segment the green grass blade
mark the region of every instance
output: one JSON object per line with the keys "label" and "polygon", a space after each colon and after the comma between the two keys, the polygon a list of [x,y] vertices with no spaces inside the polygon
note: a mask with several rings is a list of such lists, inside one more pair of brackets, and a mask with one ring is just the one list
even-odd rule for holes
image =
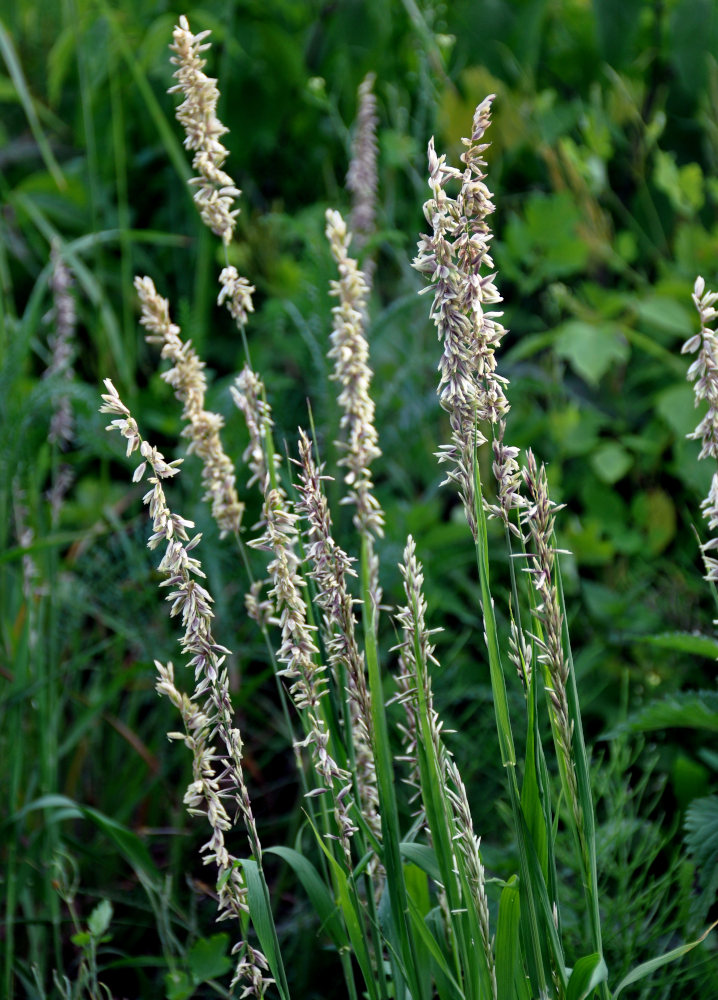
{"label": "green grass blade", "polygon": [[[100,0],[100,5],[111,26],[122,55],[132,75],[144,101],[146,109],[156,128],[169,159],[175,168],[179,177],[186,183],[191,178],[192,174],[185,152],[154,93],[146,75],[134,55],[123,30],[110,6],[104,0]],[[192,191],[188,188],[188,197],[192,198]]]}
{"label": "green grass blade", "polygon": [[445,956],[439,944],[426,924],[425,920],[415,902],[409,896],[409,912],[413,928],[422,947],[421,954],[425,956],[430,956],[436,964],[444,978],[449,982],[453,991],[452,996],[458,1000],[464,1000],[465,995],[460,985],[452,973]]}
{"label": "green grass blade", "polygon": [[342,914],[354,956],[362,973],[370,1000],[378,1000],[379,996],[367,946],[358,903],[351,889],[347,875],[328,849],[318,831],[309,820],[311,826],[318,844],[328,861],[331,870],[337,897],[337,903]]}
{"label": "green grass blade", "polygon": [[146,846],[138,836],[126,827],[92,807],[85,806],[64,795],[50,794],[31,801],[9,818],[8,823],[14,823],[30,812],[41,810],[48,810],[49,817],[59,821],[64,819],[81,817],[90,821],[108,836],[138,875],[151,878],[158,885],[162,877],[153,862]]}
{"label": "green grass blade", "polygon": [[16,90],[41,155],[46,167],[60,190],[64,190],[67,186],[63,173],[52,151],[43,131],[36,113],[34,103],[28,87],[10,35],[0,19],[0,51]]}
{"label": "green grass blade", "polygon": [[520,911],[520,898],[517,876],[513,875],[503,890],[500,899],[495,949],[497,994],[499,1000],[515,1000],[514,982],[524,976],[521,964],[519,933]]}
{"label": "green grass blade", "polygon": [[269,894],[264,875],[255,859],[246,859],[240,862],[245,874],[251,920],[258,937],[262,951],[266,959],[282,1000],[288,1000],[290,996],[276,930],[269,900]]}
{"label": "green grass blade", "polygon": [[301,883],[321,923],[321,929],[328,933],[337,949],[347,948],[349,944],[346,934],[339,918],[336,905],[327,886],[322,880],[313,864],[296,850],[282,846],[265,849],[264,854],[274,854],[281,858],[290,866]]}
{"label": "green grass blade", "polygon": [[382,830],[383,856],[391,912],[409,989],[414,1000],[423,1000],[427,994],[416,973],[416,947],[408,920],[408,900],[399,846],[400,836],[393,767],[384,702],[384,694],[379,665],[374,622],[373,604],[369,590],[369,579],[367,541],[365,535],[362,539],[361,569],[365,650],[372,712],[372,741],[376,770]]}
{"label": "green grass blade", "polygon": [[623,990],[628,986],[640,981],[667,964],[680,958],[702,943],[711,931],[718,925],[717,920],[698,938],[693,941],[678,947],[660,956],[641,964],[628,973],[618,985],[612,995],[612,1000],[616,1000]]}

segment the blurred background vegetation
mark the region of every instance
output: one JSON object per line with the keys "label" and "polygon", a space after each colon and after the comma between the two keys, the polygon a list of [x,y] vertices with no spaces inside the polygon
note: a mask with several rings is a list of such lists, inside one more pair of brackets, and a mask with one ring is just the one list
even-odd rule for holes
{"label": "blurred background vegetation", "polygon": [[[98,948],[102,979],[116,996],[158,996],[168,970],[186,977],[167,996],[215,995],[220,987],[201,985],[226,970],[226,939],[214,937],[214,903],[195,849],[205,833],[185,817],[180,797],[188,762],[163,737],[176,723],[154,693],[152,659],[176,656],[175,638],[158,596],[140,500],[96,413],[102,377],[111,377],[149,436],[174,454],[180,413],[139,330],[131,277],[149,273],[212,372],[211,407],[227,415],[226,448],[238,457],[246,441],[226,388],[244,358],[234,327],[214,306],[221,249],[199,223],[185,183],[190,168],[174,118],[168,45],[178,13],[186,12],[193,30],[213,29],[209,71],[218,76],[230,171],[243,191],[239,232],[229,258],[258,288],[249,337],[253,363],[267,383],[280,441],[305,422],[309,399],[325,459],[332,459],[337,414],[327,360],[333,268],[323,234],[325,207],[350,208],[345,183],[358,85],[369,70],[377,75],[380,186],[369,335],[381,446],[376,478],[387,520],[381,575],[388,602],[398,595],[397,561],[410,530],[425,566],[431,626],[439,626],[437,699],[470,784],[488,864],[499,876],[511,868],[480,632],[473,554],[459,509],[432,456],[448,431],[435,397],[438,346],[411,262],[424,221],[427,139],[457,160],[477,102],[495,92],[488,183],[495,196],[494,246],[508,329],[499,370],[511,380],[508,439],[546,460],[553,498],[567,506],[559,518],[574,654],[587,732],[598,761],[608,962],[612,972],[674,945],[709,917],[717,883],[715,642],[695,531],[706,537],[699,510],[713,471],[684,436],[699,422],[679,347],[698,324],[689,298],[696,273],[715,288],[718,257],[718,10],[713,0],[451,0],[218,0],[180,10],[152,0],[26,0],[0,4],[0,415],[0,671],[3,919],[3,984],[8,996],[52,995],[52,969],[63,970],[78,990]],[[177,506],[206,532],[203,558],[233,666],[255,808],[266,843],[293,839],[301,819],[290,754],[261,644],[243,609],[244,579],[197,500],[197,467],[188,460]],[[315,945],[317,931],[293,882],[276,873],[296,996],[315,997],[318,964],[336,960]],[[78,319],[74,377],[46,376],[52,320],[50,247],[55,240],[72,274]],[[710,946],[651,986],[650,996],[703,995],[718,970]],[[47,439],[56,400],[70,393],[75,437],[64,453]],[[55,513],[46,497],[68,466],[73,484]],[[239,467],[251,526],[260,508]]]}

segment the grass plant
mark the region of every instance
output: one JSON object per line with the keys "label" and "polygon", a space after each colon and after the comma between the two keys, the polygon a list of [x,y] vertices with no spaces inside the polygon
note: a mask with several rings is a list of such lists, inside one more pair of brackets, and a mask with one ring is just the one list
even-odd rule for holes
{"label": "grass plant", "polygon": [[[378,454],[365,332],[367,279],[348,253],[350,236],[339,213],[327,213],[327,236],[339,269],[332,350],[340,393],[347,502],[354,508],[355,560],[336,544],[323,484],[327,477],[307,434],[300,430],[298,460],[291,456],[286,486],[281,485],[267,402],[249,366],[235,389],[235,398],[249,419],[254,478],[263,489],[263,535],[249,543],[270,553],[267,624],[280,626],[282,640],[275,659],[280,684],[287,680],[301,731],[294,745],[306,786],[306,823],[320,853],[316,867],[303,852],[289,860],[309,892],[339,951],[349,996],[439,998],[611,997],[699,944],[698,939],[656,956],[611,984],[603,953],[594,806],[555,543],[555,516],[545,471],[528,450],[522,472],[519,451],[503,444],[509,403],[495,357],[504,333],[489,246],[492,203],[483,168],[492,97],[478,105],[459,171],[429,145],[430,199],[423,208],[431,231],[420,243],[416,267],[429,276],[435,294],[431,314],[443,343],[438,397],[450,420],[452,439],[439,453],[460,496],[476,552],[486,656],[519,870],[498,884],[498,915],[492,921],[484,862],[464,783],[446,744],[432,700],[430,675],[436,664],[425,622],[422,569],[409,536],[401,568],[408,602],[398,614],[403,654],[400,690],[406,713],[404,732],[419,818],[407,830],[401,823],[385,683],[387,667],[377,641],[382,595],[374,540],[382,531],[382,512],[374,497],[369,465]],[[163,486],[179,468],[141,437],[135,420],[108,379],[102,409],[127,442],[127,455],[141,454],[132,481],[149,476],[150,547],[166,546],[159,569],[172,611],[183,624],[182,650],[196,679],[192,695],[178,690],[173,665],[157,662],[158,688],[180,712],[185,731],[175,734],[193,753],[193,778],[184,800],[191,815],[207,816],[213,835],[202,850],[216,871],[219,918],[236,920],[234,986],[245,995],[291,995],[242,761],[244,743],[234,721],[224,647],[215,636],[210,594],[197,578],[204,578],[190,521],[170,511]],[[193,186],[202,221],[229,246],[240,193],[225,170],[215,82],[204,74],[205,32],[195,36],[181,17],[173,45],[186,147],[195,151]],[[222,421],[203,410],[203,368],[189,342],[183,343],[149,277],[137,280],[145,325],[175,364],[165,376],[185,405],[186,433],[201,461],[215,518],[222,532],[239,536],[236,491],[218,435]],[[565,953],[555,837],[569,836],[574,845],[586,936],[580,953]],[[500,637],[488,550],[491,518],[503,523],[511,568],[511,647]],[[226,300],[242,331],[251,309],[251,285],[226,263],[219,302]],[[521,722],[513,721],[507,693],[511,662],[521,678],[525,697]],[[238,858],[227,850],[227,834],[241,818],[250,855]],[[549,726],[561,795],[555,800],[542,732]],[[492,442],[494,486],[481,481],[479,449]],[[516,726],[526,752],[517,754]],[[349,592],[351,577],[358,576],[357,594]],[[251,403],[242,390],[254,383]]]}
{"label": "grass plant", "polygon": [[[65,684],[71,662],[75,677],[97,651],[109,661],[123,659],[121,646],[105,639],[104,624],[122,617],[113,599],[103,606],[79,571],[61,571],[57,549],[70,542],[82,558],[88,539],[63,536],[58,517],[69,483],[62,451],[73,443],[72,280],[92,290],[92,279],[73,246],[56,244],[44,280],[56,300],[46,376],[37,392],[50,426],[35,467],[19,462],[11,509],[19,546],[0,562],[22,568],[23,588],[8,589],[4,646],[12,652],[3,728],[31,735],[39,747],[34,771],[25,745],[14,749],[6,775],[8,802],[20,802],[21,783],[33,774],[24,805],[9,816],[2,986],[6,996],[73,997],[113,995],[105,981],[124,961],[137,967],[144,996],[157,991],[152,960],[161,968],[168,1000],[193,996],[326,997],[320,973],[307,972],[309,995],[297,984],[297,951],[326,951],[327,968],[343,980],[330,994],[371,1000],[577,1000],[649,995],[657,972],[669,983],[673,964],[707,939],[710,902],[698,908],[701,926],[690,933],[683,924],[691,889],[684,868],[638,808],[648,777],[634,794],[624,774],[634,765],[624,743],[616,744],[607,775],[594,760],[583,725],[558,539],[563,506],[551,500],[549,473],[531,449],[511,445],[511,392],[500,359],[504,334],[485,161],[494,95],[476,107],[458,168],[429,141],[426,231],[413,266],[428,280],[429,314],[439,336],[439,403],[446,416],[449,441],[433,446],[446,475],[442,502],[472,569],[464,606],[452,610],[462,624],[470,667],[493,708],[496,756],[491,766],[501,839],[486,844],[475,788],[444,722],[437,695],[448,669],[440,664],[421,542],[395,532],[380,498],[382,429],[373,396],[384,391],[371,359],[371,289],[376,278],[377,108],[370,73],[359,87],[359,113],[347,186],[354,202],[350,225],[330,208],[323,216],[326,250],[335,268],[326,293],[335,301],[323,367],[338,390],[318,423],[310,403],[296,439],[276,434],[275,415],[283,406],[282,386],[265,385],[252,360],[256,286],[240,273],[236,241],[241,193],[228,170],[217,82],[206,73],[209,31],[194,33],[183,15],[175,26],[170,49],[192,177],[164,123],[167,155],[179,161],[204,228],[195,302],[176,311],[204,349],[212,349],[198,319],[210,311],[209,289],[216,274],[216,309],[225,308],[235,325],[244,365],[226,395],[236,408],[225,407],[198,348],[150,276],[133,281],[148,345],[161,348],[162,378],[181,405],[182,438],[188,442],[184,458],[167,460],[166,428],[174,425],[145,412],[128,350],[130,305],[123,292],[123,324],[105,307],[108,338],[121,392],[107,377],[101,411],[125,443],[126,463],[152,523],[147,547],[162,554],[155,569],[134,550],[135,539],[121,529],[136,492],[117,491],[97,532],[116,526],[119,543],[138,561],[137,588],[163,590],[178,626],[182,666],[174,666],[168,634],[153,611],[135,627],[128,665],[108,689],[90,681],[81,696]],[[132,922],[122,894],[101,883],[83,887],[74,859],[84,848],[77,823],[112,844],[154,929],[159,959],[145,956],[139,934],[133,952],[112,954],[114,926]],[[119,737],[104,751],[95,781],[114,761],[128,792],[114,813],[58,792],[57,767],[67,759],[70,774],[99,753],[91,731],[112,696],[124,691],[128,721],[109,720]],[[254,694],[272,714],[277,767],[301,790],[291,817],[279,832],[263,824],[257,746],[245,714]],[[201,928],[190,904],[180,907],[160,874],[180,853],[164,833],[182,828],[180,798],[192,822],[205,827],[198,866],[187,862],[194,901],[200,894],[216,906],[217,934]],[[690,372],[711,407],[698,431],[704,455],[715,457],[714,295],[695,285],[702,332],[685,345],[702,351]],[[159,725],[192,759],[184,797],[176,792],[186,765],[172,752],[168,781],[151,808],[123,758],[127,746],[158,777],[148,732]],[[68,591],[78,588],[100,625],[90,649],[67,642]],[[264,648],[268,677],[258,678],[229,648],[241,593],[247,649]],[[115,158],[125,215],[121,221],[122,276],[127,277],[132,246],[122,157]],[[641,955],[631,956],[616,938],[631,899],[646,926],[625,933]],[[693,851],[700,856],[703,885],[714,886],[715,854],[695,841],[697,818],[692,813]],[[247,428],[239,476],[227,442],[240,412]],[[135,698],[152,659],[161,708]],[[6,378],[30,340],[5,346]],[[207,517],[192,497],[191,461],[198,470]],[[4,28],[0,40],[15,79],[23,79]],[[64,180],[51,148],[37,139],[50,174]],[[710,579],[715,578],[714,541],[701,547]],[[418,5],[406,4],[413,20],[433,40]],[[716,483],[703,507],[715,528]],[[595,802],[609,798],[622,816],[606,817]],[[124,42],[122,56],[143,81],[142,70]],[[43,135],[28,92],[32,133]],[[301,925],[307,902],[315,915],[309,929]],[[42,483],[50,481],[49,503],[39,504]]]}

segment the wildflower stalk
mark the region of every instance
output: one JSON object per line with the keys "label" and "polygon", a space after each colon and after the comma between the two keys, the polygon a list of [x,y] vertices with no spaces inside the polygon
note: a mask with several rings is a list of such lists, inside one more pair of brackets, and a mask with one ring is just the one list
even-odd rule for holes
{"label": "wildflower stalk", "polygon": [[[164,543],[165,551],[158,569],[165,578],[161,586],[172,588],[166,599],[172,602],[170,615],[181,615],[184,632],[180,644],[195,675],[195,690],[190,698],[175,688],[173,666],[158,664],[158,691],[168,696],[181,713],[186,731],[169,736],[184,741],[193,754],[193,778],[184,800],[191,815],[207,815],[213,835],[201,849],[205,863],[215,863],[218,873],[219,920],[232,917],[240,921],[249,912],[248,897],[240,862],[227,851],[224,834],[233,826],[222,800],[231,799],[245,826],[267,899],[268,895],[261,866],[262,852],[242,767],[242,739],[234,723],[227,671],[222,666],[229,651],[214,639],[212,628],[211,594],[195,579],[205,577],[198,559],[191,554],[201,537],[190,538],[187,531],[194,524],[169,510],[162,482],[178,473],[181,459],[167,463],[161,453],[140,436],[136,422],[108,378],[101,411],[114,417],[107,430],[117,430],[127,442],[127,457],[139,450],[142,460],[133,473],[133,482],[141,481],[149,467],[151,489],[144,497],[154,529],[147,544],[151,550]],[[240,941],[233,951],[241,953],[233,982],[249,981],[243,995],[261,996],[273,981],[263,974],[269,967],[263,954]],[[275,960],[280,978],[278,986],[283,997],[289,995],[273,926]],[[210,742],[218,734],[224,749],[219,757]],[[223,762],[220,770],[215,761]]]}

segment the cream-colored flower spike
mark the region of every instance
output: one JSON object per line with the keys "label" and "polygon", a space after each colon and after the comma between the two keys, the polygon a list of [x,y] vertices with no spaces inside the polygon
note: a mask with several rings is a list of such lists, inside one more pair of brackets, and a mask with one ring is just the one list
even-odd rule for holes
{"label": "cream-colored flower spike", "polygon": [[[491,121],[492,94],[476,107],[471,136],[461,140],[467,149],[460,157],[466,168],[462,171],[447,164],[445,155],[437,155],[432,138],[428,150],[430,199],[424,204],[424,214],[432,230],[420,240],[414,267],[429,278],[434,295],[431,315],[443,344],[438,392],[441,406],[449,413],[452,432],[452,443],[441,447],[440,461],[449,463],[448,481],[457,483],[473,535],[477,535],[474,471],[474,447],[487,441],[478,424],[491,423],[494,429],[494,470],[497,478],[499,505],[485,505],[489,514],[501,516],[508,525],[510,509],[521,505],[517,451],[503,444],[504,418],[510,407],[503,388],[508,381],[497,373],[495,354],[506,331],[500,321],[502,312],[494,308],[501,302],[490,253],[491,232],[488,219],[495,209],[485,178],[483,154],[489,145],[482,141]],[[455,199],[446,193],[447,183],[460,181],[460,189]]]}
{"label": "cream-colored flower spike", "polygon": [[[695,382],[694,389],[697,404],[705,399],[708,409],[695,431],[686,436],[701,441],[700,459],[708,457],[718,460],[718,334],[714,328],[718,314],[715,305],[718,300],[718,293],[706,291],[704,279],[700,276],[696,279],[692,298],[699,315],[701,330],[686,341],[682,348],[682,353],[692,353],[698,350],[698,355],[688,369],[687,378]],[[700,506],[712,532],[718,528],[718,471],[713,476],[709,493]],[[714,537],[701,546],[707,580],[718,581],[718,561],[715,557],[715,551],[718,547],[718,537]]]}
{"label": "cream-colored flower spike", "polygon": [[234,201],[241,193],[230,176],[221,169],[229,152],[219,139],[229,131],[216,117],[216,107],[219,95],[216,79],[209,77],[203,72],[205,61],[200,55],[211,46],[205,40],[211,32],[205,30],[196,35],[191,32],[186,16],[181,15],[173,33],[173,43],[170,47],[175,54],[170,61],[178,67],[174,75],[178,83],[169,89],[169,93],[181,92],[185,98],[176,111],[176,117],[185,130],[185,148],[194,151],[193,168],[199,174],[189,182],[195,188],[194,199],[204,223],[227,244],[231,242],[239,209],[233,209]]}
{"label": "cream-colored flower spike", "polygon": [[370,468],[371,462],[381,454],[378,444],[378,436],[374,423],[374,404],[369,393],[372,375],[368,362],[368,346],[364,330],[364,320],[368,290],[365,278],[357,263],[347,252],[351,236],[339,211],[328,210],[326,214],[326,235],[339,272],[339,280],[331,281],[331,294],[340,301],[332,310],[333,320],[332,347],[327,355],[335,361],[333,379],[339,382],[342,388],[338,401],[343,410],[340,426],[347,436],[342,446],[346,453],[339,463],[346,468],[345,482],[351,488],[347,501],[357,507],[354,520],[359,532],[381,537],[383,530],[383,512],[374,494]]}
{"label": "cream-colored flower spike", "polygon": [[150,277],[137,276],[134,283],[142,307],[141,324],[146,328],[146,342],[161,345],[161,356],[172,361],[172,367],[162,374],[162,378],[174,389],[176,398],[183,403],[183,418],[187,423],[181,434],[190,440],[188,451],[197,455],[202,463],[202,482],[205,489],[204,499],[210,502],[212,514],[220,529],[220,536],[239,533],[244,507],[237,495],[234,466],[222,447],[220,432],[225,422],[220,415],[205,409],[206,378],[204,372],[204,362],[199,358],[190,341],[184,342],[180,336],[180,328],[170,320],[168,300],[158,294]]}
{"label": "cream-colored flower spike", "polygon": [[[170,510],[163,483],[178,474],[181,460],[166,462],[162,454],[140,435],[136,422],[109,379],[105,379],[106,391],[100,411],[114,417],[106,429],[117,431],[126,440],[128,457],[139,451],[140,460],[133,475],[133,482],[141,482],[147,474],[150,488],[143,498],[153,527],[148,543],[149,549],[165,548],[157,571],[165,578],[160,586],[168,588],[166,599],[171,604],[170,615],[180,619],[184,631],[179,643],[195,676],[195,687],[191,697],[176,689],[173,666],[155,661],[158,674],[157,691],[168,697],[181,714],[185,731],[168,733],[170,738],[183,741],[193,755],[193,778],[183,799],[190,815],[205,816],[211,828],[211,838],[199,849],[205,864],[214,864],[217,872],[218,920],[236,919],[241,927],[249,912],[248,893],[240,862],[229,850],[226,837],[234,828],[231,812],[242,817],[254,857],[261,861],[261,848],[242,765],[243,742],[235,723],[225,659],[230,650],[218,643],[213,634],[212,596],[200,581],[205,575],[195,551],[201,536],[189,537],[195,523]],[[238,941],[232,952],[239,955],[232,984],[244,983],[244,996],[262,997],[273,980],[265,974],[269,966],[264,955],[244,941]]]}

